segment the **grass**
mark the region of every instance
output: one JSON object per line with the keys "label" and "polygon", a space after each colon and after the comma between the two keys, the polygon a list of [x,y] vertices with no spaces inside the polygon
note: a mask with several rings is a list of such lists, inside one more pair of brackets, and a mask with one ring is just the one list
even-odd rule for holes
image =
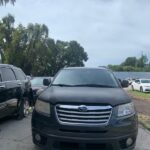
{"label": "grass", "polygon": [[141,114],[139,114],[138,117],[139,122],[142,126],[150,131],[150,116],[145,115]]}
{"label": "grass", "polygon": [[130,96],[136,99],[147,100],[149,100],[150,102],[150,93],[144,93],[137,91],[127,90],[129,91],[127,91]]}

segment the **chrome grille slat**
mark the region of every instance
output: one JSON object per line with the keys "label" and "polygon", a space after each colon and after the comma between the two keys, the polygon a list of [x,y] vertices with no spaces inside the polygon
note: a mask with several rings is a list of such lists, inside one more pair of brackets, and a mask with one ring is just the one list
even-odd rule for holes
{"label": "chrome grille slat", "polygon": [[[60,124],[79,125],[107,125],[109,122],[112,112],[112,107],[107,105],[108,106],[92,106],[86,105],[88,106],[82,105],[63,105],[59,104],[55,106],[56,114],[58,120]],[[79,109],[82,106],[86,107],[87,110],[83,111]]]}
{"label": "chrome grille slat", "polygon": [[109,116],[108,115],[102,116],[85,116],[73,115],[59,114],[58,116],[62,117],[71,118],[79,118],[83,119],[81,118],[90,119],[91,118],[92,119],[96,119],[109,118]]}
{"label": "chrome grille slat", "polygon": [[110,109],[109,111],[97,112],[83,112],[71,111],[61,110],[57,109],[58,112],[63,113],[67,113],[71,114],[69,113],[76,114],[83,114],[84,115],[85,114],[86,115],[90,114],[93,115],[91,114],[95,115],[106,114],[110,114],[111,113]]}
{"label": "chrome grille slat", "polygon": [[[110,109],[113,107],[109,106],[104,106],[106,107],[102,106],[88,106],[88,110],[92,111],[92,110],[96,111],[99,110],[103,110]],[[71,109],[78,110],[78,107],[80,106],[71,105],[73,106],[69,105],[59,105],[59,109],[66,109],[70,110]],[[71,107],[70,108],[70,106],[71,106]]]}
{"label": "chrome grille slat", "polygon": [[82,123],[93,123],[94,122],[95,123],[99,123],[103,122],[103,124],[106,120],[107,122],[107,119],[103,120],[92,120],[93,121],[91,122],[91,120],[86,120],[78,119],[69,119],[60,117],[61,120],[66,121],[72,122],[76,122],[80,123],[78,122]]}

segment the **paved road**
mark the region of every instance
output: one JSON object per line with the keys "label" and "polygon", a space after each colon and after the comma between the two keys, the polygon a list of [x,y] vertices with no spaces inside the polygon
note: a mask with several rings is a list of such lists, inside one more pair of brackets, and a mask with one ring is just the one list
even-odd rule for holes
{"label": "paved road", "polygon": [[[12,119],[8,119],[0,122],[0,150],[40,150],[40,149],[33,145],[31,138],[31,130],[30,126],[31,116],[20,121],[17,121]],[[149,131],[142,129],[140,126],[139,131],[139,133],[137,142],[137,146],[135,150],[150,150],[150,132],[147,132]]]}

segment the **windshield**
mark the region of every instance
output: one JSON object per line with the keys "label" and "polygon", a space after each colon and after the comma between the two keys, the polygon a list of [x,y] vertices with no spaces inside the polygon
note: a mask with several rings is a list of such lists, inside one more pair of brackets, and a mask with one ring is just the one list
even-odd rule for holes
{"label": "windshield", "polygon": [[94,86],[111,87],[118,87],[118,84],[114,77],[112,73],[108,71],[100,69],[67,69],[60,71],[60,73],[56,76],[55,80],[54,80],[52,85],[58,85],[75,86]]}
{"label": "windshield", "polygon": [[146,79],[148,80],[141,80],[141,83],[150,83],[150,80]]}
{"label": "windshield", "polygon": [[31,80],[31,84],[34,85],[43,85],[43,78],[37,77],[39,78],[34,78]]}

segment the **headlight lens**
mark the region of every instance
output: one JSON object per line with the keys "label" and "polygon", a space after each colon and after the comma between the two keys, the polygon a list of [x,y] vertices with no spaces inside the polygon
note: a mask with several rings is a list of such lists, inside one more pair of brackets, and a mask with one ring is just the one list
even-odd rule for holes
{"label": "headlight lens", "polygon": [[150,86],[143,86],[149,88],[150,88]]}
{"label": "headlight lens", "polygon": [[130,116],[131,115],[135,114],[135,108],[133,103],[127,103],[129,104],[125,104],[118,106],[118,117]]}
{"label": "headlight lens", "polygon": [[47,115],[51,116],[50,115],[50,104],[46,102],[42,101],[38,99],[37,100],[35,105],[35,109],[37,112]]}

